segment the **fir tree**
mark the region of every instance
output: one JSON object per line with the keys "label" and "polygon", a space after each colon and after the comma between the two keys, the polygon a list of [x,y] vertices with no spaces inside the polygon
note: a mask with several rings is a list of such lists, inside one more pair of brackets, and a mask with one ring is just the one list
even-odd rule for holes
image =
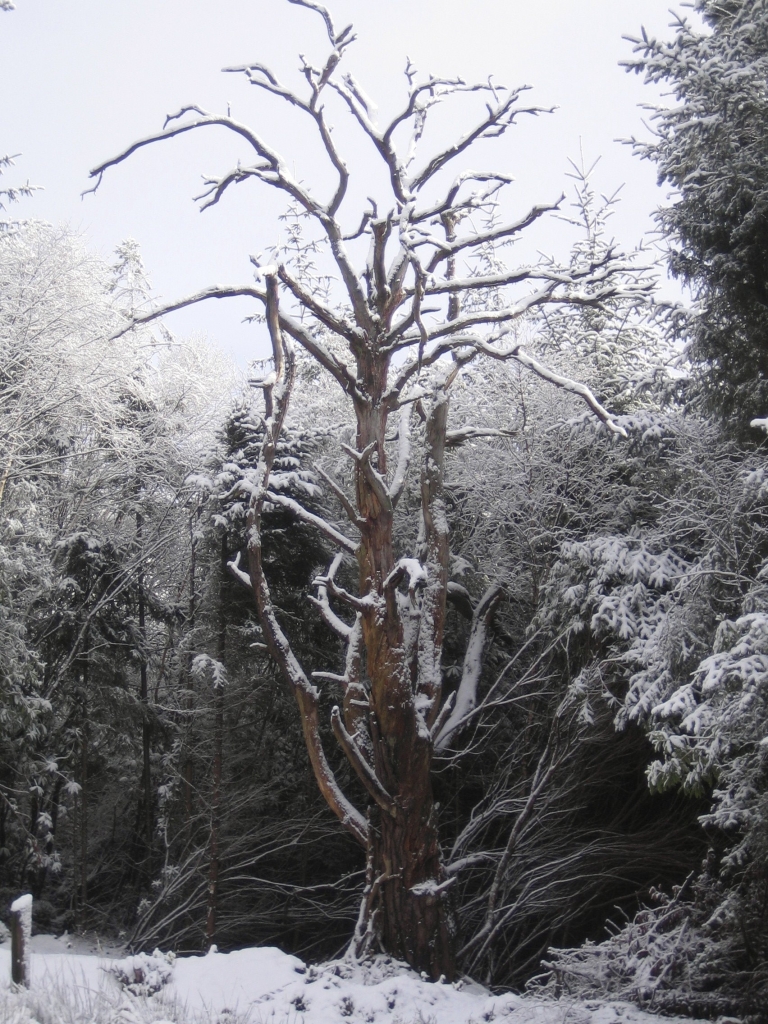
{"label": "fir tree", "polygon": [[764,417],[768,408],[768,149],[764,124],[768,113],[768,4],[763,0],[697,0],[693,6],[706,25],[699,27],[689,19],[678,17],[672,42],[643,36],[634,40],[636,56],[626,66],[644,75],[647,82],[669,86],[674,102],[654,110],[654,140],[634,143],[638,154],[657,163],[660,182],[674,186],[673,201],[658,211],[657,221],[669,244],[671,272],[691,288],[697,305],[681,326],[692,356],[697,361],[709,405],[744,427],[752,417]]}

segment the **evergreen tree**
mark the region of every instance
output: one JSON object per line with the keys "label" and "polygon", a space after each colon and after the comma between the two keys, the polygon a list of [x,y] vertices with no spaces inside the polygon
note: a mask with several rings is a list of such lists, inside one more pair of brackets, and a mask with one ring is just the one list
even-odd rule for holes
{"label": "evergreen tree", "polygon": [[651,142],[634,142],[637,153],[657,163],[659,180],[674,187],[672,202],[658,211],[657,221],[670,246],[670,266],[674,275],[690,286],[697,304],[689,316],[681,317],[679,326],[699,371],[709,403],[744,429],[752,417],[764,417],[768,411],[768,139],[768,4],[763,0],[695,0],[694,11],[704,19],[704,27],[678,16],[671,42],[646,36],[634,40],[636,56],[626,66],[644,75],[647,82],[669,86],[675,101],[653,113],[654,136]]}

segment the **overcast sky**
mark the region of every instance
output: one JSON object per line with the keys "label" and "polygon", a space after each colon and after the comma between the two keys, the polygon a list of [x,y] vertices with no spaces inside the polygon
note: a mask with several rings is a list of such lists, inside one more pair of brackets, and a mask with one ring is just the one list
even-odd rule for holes
{"label": "overcast sky", "polygon": [[[124,237],[138,239],[156,293],[167,301],[214,283],[240,284],[251,281],[248,254],[266,251],[278,238],[280,204],[258,183],[237,187],[216,207],[201,215],[193,202],[203,174],[221,174],[249,155],[221,129],[208,129],[144,150],[108,174],[97,194],[80,199],[92,167],[136,139],[160,129],[165,115],[190,102],[244,120],[289,155],[298,177],[323,189],[322,156],[295,119],[237,75],[221,74],[222,67],[260,60],[298,87],[298,52],[320,61],[328,46],[319,17],[279,0],[18,0],[14,11],[0,14],[0,153],[22,153],[6,180],[15,184],[27,179],[45,189],[14,212],[72,224],[107,258]],[[515,175],[511,204],[519,213],[534,203],[551,201],[568,188],[568,158],[600,159],[596,181],[604,192],[625,185],[612,229],[623,245],[634,245],[649,227],[652,210],[666,197],[656,186],[654,167],[637,159],[617,139],[646,134],[639,104],[655,101],[656,93],[617,65],[632,53],[622,35],[671,35],[668,0],[338,0],[329,4],[339,27],[353,21],[359,39],[348,52],[348,66],[379,105],[382,119],[402,104],[406,54],[422,72],[484,80],[490,73],[500,85],[532,85],[529,101],[557,112],[526,120],[495,146],[485,143],[469,164]],[[256,354],[258,328],[240,323],[251,310],[246,303],[215,303],[173,315],[168,325],[179,334],[200,329],[243,363]],[[378,187],[374,163],[341,109],[331,115],[353,168],[361,176],[360,201]],[[435,129],[445,138],[470,126],[470,107],[461,105]],[[566,235],[553,224],[535,242],[541,248],[554,251]],[[359,210],[350,202],[348,221],[359,221]]]}

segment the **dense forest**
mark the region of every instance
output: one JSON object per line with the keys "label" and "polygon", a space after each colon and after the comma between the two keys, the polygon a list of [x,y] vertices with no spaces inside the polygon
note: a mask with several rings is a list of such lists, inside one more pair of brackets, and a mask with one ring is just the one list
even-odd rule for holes
{"label": "dense forest", "polygon": [[[355,35],[310,0],[292,0],[327,38],[327,63],[303,66],[306,92],[294,93],[261,63],[238,69],[248,83],[301,111],[320,140],[336,184],[320,199],[253,130],[193,106],[92,173],[96,182],[137,148],[214,124],[242,137],[251,161],[206,184],[205,206],[247,178],[284,193],[283,241],[255,264],[253,284],[213,288],[169,306],[155,302],[137,242],[126,241],[106,264],[70,230],[35,221],[32,188],[13,184],[13,160],[0,160],[0,907],[30,890],[38,929],[116,932],[134,949],[204,950],[270,943],[309,959],[389,953],[435,979],[465,973],[488,985],[555,994],[622,997],[659,1011],[764,1020],[768,996],[768,161],[768,1],[695,0],[703,22],[679,18],[668,40],[638,37],[626,69],[667,87],[674,101],[653,112],[651,140],[632,143],[671,190],[656,218],[664,253],[622,252],[610,236],[613,202],[596,193],[588,168],[575,165],[562,203],[509,214],[506,168],[471,171],[461,161],[476,142],[504,135],[527,110],[524,92],[406,73],[403,113],[382,129],[361,86],[337,69]],[[230,295],[248,296],[273,355],[242,376],[205,342],[176,338],[161,319],[172,309]],[[325,114],[334,104],[349,115],[386,174],[391,194],[360,208]],[[567,216],[574,241],[568,259],[515,263],[512,242],[545,216]],[[422,144],[428,117],[468,92],[480,119],[443,150]],[[660,300],[656,280],[666,267],[684,285],[685,304]]]}

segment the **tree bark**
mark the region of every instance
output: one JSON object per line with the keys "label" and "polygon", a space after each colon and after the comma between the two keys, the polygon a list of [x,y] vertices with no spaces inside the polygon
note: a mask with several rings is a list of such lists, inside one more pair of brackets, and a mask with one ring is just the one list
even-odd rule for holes
{"label": "tree bark", "polygon": [[[398,593],[393,548],[393,510],[363,464],[357,467],[357,502],[365,522],[358,556],[361,594],[376,596],[370,610],[363,610],[362,621],[367,673],[370,681],[368,726],[372,734],[373,770],[391,799],[391,809],[376,807],[369,836],[374,891],[365,898],[372,918],[367,932],[376,934],[384,949],[436,980],[454,978],[453,928],[446,897],[448,885],[442,863],[431,783],[433,740],[429,729],[439,709],[441,681],[441,655],[449,551],[447,525],[441,503],[444,441],[448,401],[443,397],[434,403],[426,422],[426,455],[421,482],[423,519],[419,553],[423,576],[418,596],[413,579],[408,579],[408,596]],[[386,474],[384,440],[387,418],[374,408],[372,416],[359,416],[358,451],[375,442],[379,476]],[[408,643],[405,636],[405,619],[412,615],[417,621],[418,637]],[[385,380],[388,368],[383,358],[370,384]]]}
{"label": "tree bark", "polygon": [[223,706],[224,698],[221,685],[214,689],[214,710],[215,716],[214,733],[213,787],[211,813],[210,848],[209,874],[207,895],[206,944],[209,950],[216,939],[220,858],[221,798],[223,717]]}
{"label": "tree bark", "polygon": [[374,917],[374,928],[384,949],[435,980],[450,980],[455,976],[454,941],[455,930],[446,902],[446,889],[431,792],[424,792],[425,775],[421,773],[415,785],[400,794],[397,801],[403,809],[393,818],[377,810],[374,819],[379,819],[371,830],[372,859],[377,896],[371,908]]}
{"label": "tree bark", "polygon": [[30,987],[30,964],[31,952],[30,948],[33,898],[31,894],[25,894],[13,902],[10,909],[11,915],[12,948],[11,953],[11,978],[13,983],[25,987]]}

